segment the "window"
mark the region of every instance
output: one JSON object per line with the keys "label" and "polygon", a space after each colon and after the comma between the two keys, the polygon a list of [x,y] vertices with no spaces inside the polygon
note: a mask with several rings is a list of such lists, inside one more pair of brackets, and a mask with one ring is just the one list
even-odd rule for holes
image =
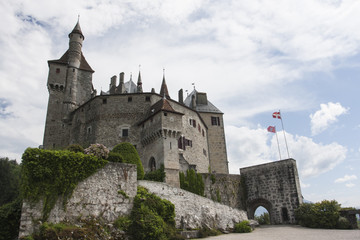
{"label": "window", "polygon": [[151,171],[155,171],[156,169],[156,162],[154,157],[151,157],[149,163],[150,172]]}
{"label": "window", "polygon": [[203,153],[206,157],[207,155],[207,153],[205,149],[203,149]]}
{"label": "window", "polygon": [[107,99],[105,97],[103,100],[103,104],[107,104]]}
{"label": "window", "polygon": [[146,96],[145,99],[146,102],[150,102],[150,96]]}
{"label": "window", "polygon": [[192,125],[192,119],[189,119],[189,124]]}
{"label": "window", "polygon": [[129,129],[122,129],[122,137],[128,137],[129,133]]}
{"label": "window", "polygon": [[60,73],[60,68],[56,68],[56,72],[57,74]]}
{"label": "window", "polygon": [[205,133],[203,129],[202,130],[202,136],[205,137]]}
{"label": "window", "polygon": [[164,112],[164,116],[167,116],[167,114],[168,113]]}
{"label": "window", "polygon": [[128,102],[132,102],[132,97],[128,97]]}
{"label": "window", "polygon": [[88,127],[87,130],[87,134],[91,134],[91,129],[92,131],[91,127]]}
{"label": "window", "polygon": [[196,127],[196,120],[192,120],[193,126],[195,129]]}
{"label": "window", "polygon": [[187,139],[184,137],[180,137],[178,140],[178,148],[181,149],[186,150],[186,146],[188,146],[192,147],[192,140]]}
{"label": "window", "polygon": [[211,117],[211,124],[214,125],[220,126],[220,118],[218,117]]}
{"label": "window", "polygon": [[198,131],[201,132],[201,128],[199,123],[198,126]]}

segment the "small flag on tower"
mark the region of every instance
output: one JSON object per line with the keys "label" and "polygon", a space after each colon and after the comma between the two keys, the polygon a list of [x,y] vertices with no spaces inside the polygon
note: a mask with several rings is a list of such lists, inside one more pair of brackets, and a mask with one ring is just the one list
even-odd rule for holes
{"label": "small flag on tower", "polygon": [[276,129],[275,126],[270,126],[267,128],[268,132],[276,133]]}
{"label": "small flag on tower", "polygon": [[281,119],[281,117],[280,112],[275,112],[272,114],[273,118],[276,118]]}

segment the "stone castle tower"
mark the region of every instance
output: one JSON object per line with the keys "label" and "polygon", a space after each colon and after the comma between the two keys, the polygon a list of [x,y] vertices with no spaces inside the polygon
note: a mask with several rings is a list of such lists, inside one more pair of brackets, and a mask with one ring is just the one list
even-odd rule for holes
{"label": "stone castle tower", "polygon": [[117,86],[117,76],[111,77],[108,91],[97,96],[92,84],[92,75],[94,71],[87,62],[81,50],[84,37],[78,21],[75,27],[69,35],[69,48],[60,59],[48,61],[49,69],[48,82],[49,98],[43,145],[45,149],[61,149],[71,144],[80,144],[86,147],[90,144],[97,143],[103,144],[110,149],[121,142],[130,142],[136,147],[146,172],[154,170],[163,164],[166,172],[166,181],[176,186],[179,184],[178,173],[192,168],[201,173],[206,173],[210,171],[220,173],[228,173],[228,165],[224,130],[223,113],[208,100],[206,93],[194,90],[184,101],[182,88],[176,101],[170,97],[164,74],[160,90],[157,94],[153,88],[150,93],[143,90],[143,82],[140,71],[135,85],[131,75],[129,80],[125,82],[125,73],[119,73],[119,82]]}

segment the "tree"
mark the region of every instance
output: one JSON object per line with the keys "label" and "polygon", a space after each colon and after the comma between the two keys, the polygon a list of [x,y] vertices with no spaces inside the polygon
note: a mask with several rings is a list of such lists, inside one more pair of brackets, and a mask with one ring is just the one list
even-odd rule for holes
{"label": "tree", "polygon": [[17,164],[16,160],[10,160],[7,158],[0,158],[0,193],[1,191],[0,198],[0,206],[13,201],[17,198],[19,194],[20,172],[20,166],[21,165]]}

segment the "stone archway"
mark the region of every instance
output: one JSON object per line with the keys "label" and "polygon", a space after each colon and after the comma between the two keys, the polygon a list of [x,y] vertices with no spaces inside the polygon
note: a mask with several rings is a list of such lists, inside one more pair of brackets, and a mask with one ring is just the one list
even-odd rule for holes
{"label": "stone archway", "polygon": [[151,157],[149,161],[149,167],[150,171],[155,171],[156,169],[156,162],[154,157]]}
{"label": "stone archway", "polygon": [[275,224],[273,220],[273,210],[271,202],[267,200],[262,198],[257,198],[259,199],[255,199],[247,203],[247,210],[248,218],[250,219],[254,219],[256,209],[261,206],[265,208],[269,214],[270,220],[270,224]]}

